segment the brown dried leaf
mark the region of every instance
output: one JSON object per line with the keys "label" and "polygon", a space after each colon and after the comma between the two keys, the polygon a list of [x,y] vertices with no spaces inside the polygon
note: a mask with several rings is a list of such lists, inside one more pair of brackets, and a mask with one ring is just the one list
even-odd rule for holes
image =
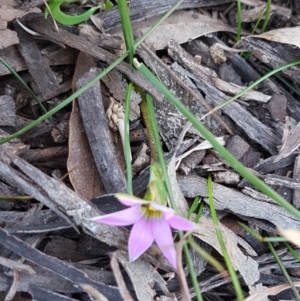
{"label": "brown dried leaf", "polygon": [[268,40],[274,42],[283,43],[291,45],[296,46],[300,49],[300,26],[296,26],[298,27],[286,28],[282,28],[274,30],[272,30],[256,36],[253,37],[257,38],[260,38]]}
{"label": "brown dried leaf", "polygon": [[252,9],[246,9],[242,10],[242,22],[252,22],[258,20],[262,15],[262,19],[265,19],[265,15],[264,13],[266,9],[266,5],[259,5],[261,6],[257,6]]}
{"label": "brown dried leaf", "polygon": [[83,198],[87,200],[94,198],[94,197],[102,195],[105,191],[99,175],[96,168],[90,148],[84,129],[82,121],[79,110],[77,101],[73,102],[73,107],[70,119],[69,128],[69,154],[67,162],[67,166],[69,173],[70,171],[69,177],[72,184],[76,192]]}
{"label": "brown dried leaf", "polygon": [[[146,42],[151,45],[156,50],[165,48],[170,40],[175,40],[180,44],[199,37],[205,35],[215,32],[224,31],[235,32],[235,29],[227,25],[221,21],[213,19],[207,16],[201,14],[193,10],[185,11],[181,10],[173,13],[170,17],[166,20],[146,39]],[[142,35],[146,33],[150,27],[150,25],[154,24],[156,18],[153,18],[146,22],[145,21],[142,29],[138,28],[136,32]],[[139,23],[139,28],[141,25]]]}
{"label": "brown dried leaf", "polygon": [[[0,23],[1,25],[11,21],[17,18],[20,18],[29,13],[34,13],[34,12],[38,13],[42,11],[38,8],[33,8],[27,11],[24,11],[13,8],[9,6],[3,6],[1,7],[0,8]],[[2,28],[0,25],[0,29],[4,29],[7,27]]]}
{"label": "brown dried leaf", "polygon": [[[88,200],[101,195],[105,192],[103,185],[94,162],[93,156],[86,136],[77,101],[74,101],[69,125],[69,154],[67,162],[67,168],[70,173],[69,178],[76,192],[83,198]],[[73,91],[76,82],[82,75],[95,65],[95,59],[88,55],[83,53],[80,53],[77,61],[72,83]]]}
{"label": "brown dried leaf", "polygon": [[19,39],[16,32],[9,29],[4,29],[6,30],[0,30],[0,49],[2,48],[6,48],[8,47],[19,43]]}

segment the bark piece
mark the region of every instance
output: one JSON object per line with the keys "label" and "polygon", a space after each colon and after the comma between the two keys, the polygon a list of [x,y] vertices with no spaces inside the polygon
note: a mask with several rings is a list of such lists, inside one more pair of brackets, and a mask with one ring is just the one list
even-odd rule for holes
{"label": "bark piece", "polygon": [[[91,88],[84,92],[78,97],[78,101],[83,122],[89,142],[94,158],[97,169],[107,193],[125,192],[127,190],[125,176],[117,157],[115,147],[112,141],[110,132],[102,100],[100,85],[100,83],[96,83]],[[96,76],[96,69],[92,70],[77,81],[76,89],[79,89]]]}
{"label": "bark piece", "polygon": [[74,299],[66,296],[60,295],[57,293],[52,292],[54,291],[47,290],[42,289],[37,286],[33,285],[30,286],[30,291],[32,295],[33,299],[38,301],[41,300],[63,301],[77,301]]}
{"label": "bark piece", "polygon": [[[260,35],[256,37],[250,36],[242,39],[239,45],[240,46],[249,50],[257,59],[266,64],[274,69],[281,67],[286,64],[295,61],[299,58],[298,53],[299,49],[296,48],[290,45],[272,42],[260,39]],[[299,66],[293,66],[282,71],[282,73],[286,75],[293,81],[300,83],[300,70]],[[284,56],[281,54],[284,53]]]}
{"label": "bark piece", "polygon": [[[272,154],[277,154],[277,146],[280,142],[279,138],[275,135],[271,129],[262,123],[248,112],[242,106],[236,102],[231,102],[222,108],[222,111],[232,119],[251,139],[255,141],[259,144],[265,149]],[[211,84],[209,79],[201,73],[194,70],[190,70],[193,74],[185,70],[187,76],[194,80],[198,88],[206,94],[207,101],[211,102],[216,106],[228,100],[228,98],[225,94],[218,90]]]}
{"label": "bark piece", "polygon": [[0,116],[0,126],[15,126],[16,124],[16,108],[14,99],[9,95],[1,95],[0,98],[0,109],[1,107]]}
{"label": "bark piece", "polygon": [[[178,2],[175,0],[161,1],[157,0],[153,1],[139,0],[135,0],[130,5],[130,17],[131,21],[142,21],[158,15],[164,14],[166,12]],[[117,6],[111,10],[105,11],[95,15],[100,18],[103,22],[103,28],[107,31],[120,26],[120,18]],[[224,4],[232,2],[232,0],[209,0],[203,1],[185,0],[176,10],[187,9],[201,7],[207,7],[216,5],[220,4]]]}
{"label": "bark piece", "polygon": [[248,150],[250,146],[249,145],[246,141],[244,141],[240,136],[236,135],[233,135],[229,140],[226,145],[226,148],[234,155],[236,159],[240,160]]}
{"label": "bark piece", "polygon": [[[143,58],[146,63],[163,82],[190,110],[193,113],[199,118],[211,108],[211,107],[196,90],[195,84],[177,70],[173,71],[167,66],[148,48],[142,45],[138,50],[139,55]],[[171,103],[164,99],[160,101],[155,100],[155,108],[156,116],[162,137],[170,149],[173,148],[186,122],[186,120]],[[217,113],[212,116],[209,116],[205,121],[205,125],[217,136],[223,135],[225,132],[224,128],[229,132],[231,132],[227,125]],[[198,131],[192,128],[190,131],[194,134],[199,135]],[[220,125],[224,126],[222,129]]]}
{"label": "bark piece", "polygon": [[96,31],[89,25],[81,24],[79,30],[80,28],[80,34],[81,36],[85,36],[88,40],[89,41],[94,44],[105,49],[114,51],[119,50],[123,50],[124,48],[124,41],[122,37],[121,36],[113,35],[102,34]]}
{"label": "bark piece", "polygon": [[[214,81],[215,87],[224,92],[232,96],[233,96],[241,92],[248,87],[243,86],[240,86],[235,84],[229,83],[218,78],[215,78]],[[263,94],[263,93],[256,91],[249,91],[239,98],[242,100],[246,100],[244,101],[252,100],[264,103],[268,103],[271,98],[271,96]]]}
{"label": "bark piece", "polygon": [[[65,65],[74,64],[78,53],[75,49],[67,48],[60,48],[60,49],[46,54],[43,50],[41,51],[43,58],[49,66],[60,65]],[[0,49],[0,56],[17,72],[29,69],[24,59],[21,55],[19,50],[17,46],[13,45],[5,49]],[[0,76],[10,74],[10,72],[5,66],[1,64],[0,67]]]}
{"label": "bark piece", "polygon": [[[0,178],[11,184],[21,188],[24,192],[29,194],[50,208],[53,207],[55,211],[71,225],[80,225],[85,232],[97,239],[123,250],[127,251],[128,230],[124,228],[119,228],[97,223],[90,219],[101,214],[93,204],[82,199],[73,191],[68,188],[60,181],[50,177],[20,158],[12,155],[4,154],[5,158],[0,160]],[[156,265],[159,260],[161,266],[170,269],[170,265],[156,246],[152,246],[143,257]],[[113,209],[109,202],[104,203],[110,208]],[[13,168],[18,168],[18,170],[22,170],[23,174],[17,171]],[[6,162],[9,164],[13,163],[13,167],[4,163]],[[60,210],[57,212],[56,208]]]}
{"label": "bark piece", "polygon": [[[62,43],[76,49],[89,54],[94,57],[104,62],[109,64],[116,60],[118,57],[101,48],[89,42],[86,38],[75,35],[66,31],[61,28],[58,34],[53,27],[52,21],[46,20],[44,18],[31,16],[30,22],[28,22],[28,26],[29,26],[41,34],[46,38],[57,43]],[[162,100],[162,96],[152,84],[139,72],[131,66],[124,62],[120,62],[116,67],[116,69],[125,74],[134,82],[143,89],[148,92],[152,95],[159,100]]]}
{"label": "bark piece", "polygon": [[104,295],[110,299],[108,300],[120,300],[120,295],[118,289],[93,280],[89,278],[86,274],[79,270],[71,266],[71,265],[56,258],[46,255],[22,241],[14,236],[10,235],[4,230],[0,229],[0,243],[17,254],[23,257],[32,262],[41,266],[80,286],[88,284],[100,291]]}
{"label": "bark piece", "polygon": [[28,67],[30,73],[34,79],[37,86],[40,94],[44,97],[46,97],[53,94],[59,89],[59,85],[56,77],[48,65],[43,58],[32,36],[21,28],[19,24],[15,20],[14,26],[20,40],[19,48],[22,55]]}
{"label": "bark piece", "polygon": [[274,94],[266,106],[267,109],[269,110],[274,121],[279,121],[284,122],[285,118],[287,114],[286,110],[287,108],[287,98],[283,95]]}
{"label": "bark piece", "polygon": [[279,152],[278,156],[275,160],[275,162],[279,161],[280,159],[285,158],[291,154],[296,151],[296,150],[300,145],[300,121],[298,124],[291,129],[289,129],[289,124],[287,123],[284,129],[283,142],[283,144]]}
{"label": "bark piece", "polygon": [[[296,158],[294,167],[293,176],[294,180],[300,180],[300,156],[299,154]],[[300,207],[300,189],[295,189],[293,192],[293,203],[295,207],[299,209]]]}
{"label": "bark piece", "polygon": [[[275,225],[280,227],[287,228],[300,229],[300,221],[298,220],[291,214],[281,207],[277,205],[258,201],[239,192],[233,189],[228,188],[214,182],[213,187],[214,198],[216,210],[226,210],[240,216],[252,217],[269,221]],[[194,175],[190,175],[185,177],[179,176],[179,184],[185,197],[190,197],[201,196],[208,197],[207,186],[207,181],[203,178]],[[270,211],[272,213],[272,217],[270,220]]]}
{"label": "bark piece", "polygon": [[264,179],[265,183],[269,184],[270,185],[282,186],[287,187],[293,189],[300,189],[300,180],[298,179],[288,178],[290,177],[277,175],[272,174],[268,174]]}
{"label": "bark piece", "polygon": [[251,147],[250,147],[243,156],[240,160],[245,166],[251,168],[255,166],[259,161],[260,159],[261,153],[256,151]]}

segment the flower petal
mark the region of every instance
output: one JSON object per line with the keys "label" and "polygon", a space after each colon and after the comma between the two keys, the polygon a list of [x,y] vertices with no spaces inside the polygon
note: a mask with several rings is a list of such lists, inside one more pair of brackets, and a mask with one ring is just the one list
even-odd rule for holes
{"label": "flower petal", "polygon": [[187,231],[194,230],[196,227],[195,223],[184,218],[179,216],[174,215],[174,216],[169,219],[168,220],[168,221],[170,225],[173,229],[178,230]]}
{"label": "flower petal", "polygon": [[133,206],[137,205],[146,204],[150,202],[142,199],[136,197],[128,194],[118,193],[119,194],[115,194],[115,196],[119,201],[120,202],[126,206]]}
{"label": "flower petal", "polygon": [[140,219],[141,219],[142,215],[140,211],[140,207],[138,206],[134,206],[127,209],[122,210],[117,212],[101,216],[98,216],[91,219],[94,220],[99,223],[101,223],[118,226],[127,226],[135,223]]}
{"label": "flower petal", "polygon": [[154,201],[151,201],[151,206],[156,209],[162,212],[163,212],[165,220],[166,219],[168,219],[174,216],[174,211],[173,209],[160,204]]}
{"label": "flower petal", "polygon": [[157,219],[152,221],[152,228],[154,237],[156,242],[158,246],[161,250],[164,255],[171,264],[175,269],[177,268],[176,259],[176,251],[174,245],[171,229],[169,224],[167,220],[163,219]]}
{"label": "flower petal", "polygon": [[142,217],[141,219],[134,224],[129,237],[129,241],[128,245],[130,261],[134,261],[135,260],[147,250],[152,244],[154,240],[154,237],[152,231],[151,222],[146,219]]}

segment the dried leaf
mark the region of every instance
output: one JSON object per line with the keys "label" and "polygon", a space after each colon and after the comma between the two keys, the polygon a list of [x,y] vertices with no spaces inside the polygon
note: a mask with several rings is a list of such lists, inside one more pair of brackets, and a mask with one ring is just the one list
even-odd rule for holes
{"label": "dried leaf", "polygon": [[[68,171],[70,172],[69,178],[76,192],[83,198],[87,200],[94,198],[94,197],[102,195],[105,191],[96,167],[90,147],[84,129],[83,123],[81,118],[77,101],[74,101],[69,125],[69,154],[67,164]],[[74,83],[90,68],[94,66],[95,60],[86,54],[80,53],[77,62],[72,85],[74,91]]]}
{"label": "dried leaf", "polygon": [[300,49],[300,25],[296,27],[286,28],[282,28],[274,30],[269,31],[259,35],[252,37],[265,39],[274,42],[283,43],[291,45],[296,46]]}
{"label": "dried leaf", "polygon": [[2,48],[6,48],[8,47],[19,43],[19,39],[16,32],[9,29],[4,29],[6,30],[0,30],[0,49]]}
{"label": "dried leaf", "polygon": [[69,126],[69,154],[67,162],[67,167],[70,174],[69,175],[70,180],[76,192],[83,198],[87,200],[91,199],[97,196],[102,195],[105,191],[99,175],[96,168],[94,161],[86,135],[83,129],[83,125],[79,110],[77,101],[74,101]]}
{"label": "dried leaf", "polygon": [[[170,40],[176,40],[180,44],[199,37],[205,35],[215,32],[223,31],[234,32],[236,30],[221,21],[213,19],[207,16],[201,14],[193,10],[187,11],[180,10],[182,11],[175,12],[156,29],[145,41],[152,46],[156,50],[165,48]],[[145,28],[140,29],[140,28],[137,29],[137,33],[142,35],[146,33],[150,27],[150,25],[154,24],[155,20],[151,19],[144,23]]]}
{"label": "dried leaf", "polygon": [[[249,256],[246,256],[242,250],[237,246],[239,245],[243,247],[249,255],[256,256],[255,252],[249,244],[239,237],[232,231],[226,227],[221,224],[220,227],[225,243],[227,251],[229,252],[231,260],[235,269],[239,271],[249,288],[259,279],[258,263]],[[215,226],[212,221],[212,220],[205,217],[201,217],[197,230],[192,234],[209,244],[221,254],[222,252],[215,231]]]}
{"label": "dried leaf", "polygon": [[0,22],[2,21],[9,22],[17,18],[20,18],[29,13],[39,13],[42,11],[38,8],[33,8],[27,11],[20,10],[7,6],[3,6],[1,7],[0,8]]}

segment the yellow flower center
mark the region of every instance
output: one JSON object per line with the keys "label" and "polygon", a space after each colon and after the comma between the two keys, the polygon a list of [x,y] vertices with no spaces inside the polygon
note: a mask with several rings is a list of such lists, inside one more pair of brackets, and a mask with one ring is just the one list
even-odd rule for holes
{"label": "yellow flower center", "polygon": [[163,214],[162,212],[156,209],[150,204],[148,205],[145,204],[141,206],[140,209],[143,215],[148,219],[157,218],[161,218]]}

